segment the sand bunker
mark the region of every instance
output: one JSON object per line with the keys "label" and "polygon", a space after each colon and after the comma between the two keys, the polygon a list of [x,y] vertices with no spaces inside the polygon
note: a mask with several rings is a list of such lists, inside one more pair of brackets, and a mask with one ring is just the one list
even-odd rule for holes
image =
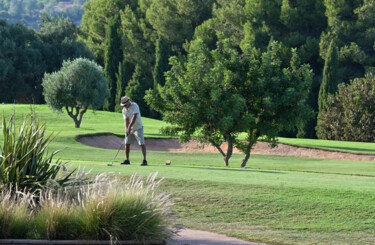
{"label": "sand bunker", "polygon": [[[277,147],[272,149],[264,142],[258,142],[252,151],[252,154],[275,155],[318,158],[338,160],[370,161],[375,161],[375,155],[367,155],[347,153],[316,149],[313,148],[293,146],[279,143]],[[157,151],[180,152],[196,152],[219,153],[216,148],[209,145],[201,145],[195,141],[180,144],[177,139],[156,139],[148,138],[144,140],[148,151]],[[83,144],[94,147],[109,149],[119,149],[123,139],[124,138],[113,135],[96,135],[94,136],[81,136],[77,137],[77,141]],[[136,144],[131,146],[131,150],[140,150],[140,147]],[[222,144],[222,148],[226,149],[226,144]],[[236,149],[234,149],[234,153],[241,153]]]}

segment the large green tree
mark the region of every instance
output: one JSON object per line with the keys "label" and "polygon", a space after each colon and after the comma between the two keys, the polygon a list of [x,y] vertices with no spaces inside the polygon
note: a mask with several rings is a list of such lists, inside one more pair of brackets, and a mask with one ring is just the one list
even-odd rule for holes
{"label": "large green tree", "polygon": [[251,151],[258,139],[262,136],[264,141],[268,142],[274,146],[281,131],[290,130],[295,127],[299,128],[311,115],[311,108],[307,105],[306,101],[308,97],[313,77],[313,73],[309,65],[301,64],[296,49],[292,49],[292,56],[289,61],[287,66],[283,65],[285,59],[284,54],[280,49],[281,45],[276,42],[272,42],[267,51],[259,56],[255,53],[253,53],[249,46],[244,46],[244,70],[243,79],[236,79],[234,85],[239,93],[247,102],[248,113],[252,115],[255,119],[251,125],[246,130],[246,140],[238,142],[237,146],[245,155],[241,165],[242,167],[246,166],[247,162],[250,157]]}
{"label": "large green tree", "polygon": [[115,16],[110,22],[107,27],[106,34],[106,39],[104,63],[104,71],[106,79],[108,83],[109,91],[109,96],[105,106],[106,110],[113,111],[115,110],[116,100],[115,102],[117,87],[117,79],[116,75],[118,71],[119,63],[123,60],[123,56],[121,34],[121,28],[120,30],[121,25],[120,21],[119,16]]}
{"label": "large green tree", "polygon": [[375,8],[375,2],[371,0],[359,0],[351,1],[347,0],[335,1],[331,1],[325,0],[326,14],[328,21],[328,29],[322,33],[320,44],[320,54],[322,57],[326,57],[331,40],[335,40],[339,51],[339,60],[340,64],[339,71],[342,81],[347,83],[351,80],[357,77],[362,77],[365,73],[374,69],[375,65],[375,53],[374,44],[375,40],[374,27],[375,23],[373,19],[373,11]]}
{"label": "large green tree", "polygon": [[131,78],[130,73],[130,68],[128,63],[124,60],[122,61],[124,62],[120,62],[118,68],[118,73],[116,74],[117,84],[116,89],[117,89],[116,93],[115,104],[115,110],[116,112],[120,112],[122,111],[122,107],[119,102],[120,102],[122,96],[124,96],[125,92],[125,88],[126,88]]}
{"label": "large green tree", "polygon": [[97,109],[102,107],[109,93],[106,78],[105,80],[103,69],[94,62],[84,58],[77,58],[79,59],[65,61],[59,71],[51,73],[46,73],[43,79],[43,94],[47,103],[52,110],[61,111],[64,107],[68,114],[74,121],[76,128],[79,128],[84,114],[88,108]]}
{"label": "large green tree", "polygon": [[[180,134],[180,140],[185,141],[195,137],[202,142],[208,142],[217,148],[223,156],[227,166],[234,146],[243,151],[245,155],[241,166],[245,166],[250,156],[252,148],[260,137],[269,142],[273,147],[280,130],[288,129],[300,124],[310,111],[308,106],[304,103],[309,91],[312,75],[308,66],[299,64],[296,51],[293,51],[293,56],[288,67],[283,67],[278,43],[272,43],[268,51],[259,56],[249,45],[244,47],[243,53],[239,53],[227,39],[217,42],[217,49],[210,51],[201,39],[191,43],[187,59],[175,57],[171,59],[172,67],[167,74],[167,80],[165,86],[158,86],[157,92],[150,90],[145,98],[151,106],[162,114],[164,120],[172,125],[163,129],[166,134]],[[240,132],[246,132],[246,142],[240,141],[237,137]],[[221,146],[223,140],[229,144],[225,153]]]}
{"label": "large green tree", "polygon": [[325,64],[323,74],[323,79],[320,87],[318,103],[319,103],[319,113],[323,112],[326,109],[327,105],[328,96],[329,94],[334,95],[337,90],[337,87],[339,83],[338,68],[339,70],[338,55],[338,51],[336,46],[334,40],[332,40],[329,48],[325,62]]}
{"label": "large green tree", "polygon": [[137,65],[131,79],[127,85],[125,91],[125,93],[130,99],[138,104],[141,111],[142,115],[149,116],[151,115],[151,112],[144,99],[145,93],[145,91],[151,88],[152,88],[153,83],[152,82],[152,76],[150,72],[148,72],[148,69],[144,69],[141,65]]}
{"label": "large green tree", "polygon": [[97,62],[102,65],[104,64],[105,36],[105,30],[110,21],[114,15],[119,15],[121,11],[125,9],[127,5],[134,10],[138,8],[137,0],[92,0],[87,2],[83,5],[85,12],[82,18],[81,24],[82,32],[80,36],[85,42],[92,52],[93,52]]}
{"label": "large green tree", "polygon": [[[198,39],[190,45],[189,52],[186,60],[175,57],[171,58],[172,69],[167,72],[167,80],[165,86],[159,85],[155,91],[149,91],[146,97],[146,101],[150,104],[152,108],[159,112],[163,115],[163,119],[172,125],[163,129],[164,132],[172,135],[179,134],[182,143],[194,138],[203,143],[209,143],[216,147],[223,156],[225,165],[228,166],[237,134],[243,130],[253,119],[246,114],[246,104],[245,100],[236,94],[232,84],[234,77],[224,65],[233,61],[226,56],[233,50],[227,49],[210,51],[202,41]],[[228,142],[228,148],[225,150],[221,145],[223,141]],[[233,58],[238,61],[238,54],[234,53]]]}
{"label": "large green tree", "polygon": [[60,17],[55,18],[51,16],[46,15],[42,15],[42,16],[39,22],[39,29],[38,36],[43,42],[44,46],[41,50],[44,59],[48,60],[46,72],[50,72],[55,71],[61,68],[63,61],[69,59],[73,59],[81,57],[90,59],[94,59],[92,52],[88,48],[84,42],[78,40],[78,36],[81,32],[77,25],[68,18]]}
{"label": "large green tree", "polygon": [[182,1],[178,0],[151,0],[146,13],[146,17],[148,21],[158,33],[166,38],[168,42],[173,45],[173,50],[176,51],[181,50],[183,44],[187,41],[191,40],[193,36],[195,28],[205,20],[209,19],[211,15],[213,0],[186,0]]}
{"label": "large green tree", "polygon": [[1,102],[12,103],[36,103],[40,102],[41,90],[40,81],[47,66],[46,61],[43,56],[41,50],[44,46],[42,42],[38,39],[37,34],[34,30],[19,23],[15,24],[11,24],[4,20],[0,20],[0,97]]}
{"label": "large green tree", "polygon": [[202,24],[195,28],[194,38],[198,38],[203,40],[210,47],[215,48],[216,43],[218,34],[230,40],[234,46],[239,46],[244,37],[244,30],[243,25],[246,21],[244,9],[246,2],[245,0],[216,0],[212,8],[212,18],[205,21]]}
{"label": "large green tree", "polygon": [[[315,74],[307,102],[314,111],[318,113],[318,97],[321,79],[323,65],[323,60],[319,55],[319,41],[322,31],[326,29],[327,23],[324,13],[325,9],[322,0],[316,0],[309,1],[301,0],[272,0],[268,1],[256,0],[247,0],[244,10],[246,18],[246,22],[244,25],[244,38],[241,45],[250,44],[264,51],[267,47],[270,40],[274,40],[282,42],[285,47],[283,52],[286,54],[282,58],[286,66],[291,55],[290,48],[297,48],[297,52],[302,63],[309,63]],[[314,117],[304,123],[304,125],[298,131],[297,137],[302,137],[315,138],[316,117]],[[295,133],[289,132],[286,136],[295,136]]]}

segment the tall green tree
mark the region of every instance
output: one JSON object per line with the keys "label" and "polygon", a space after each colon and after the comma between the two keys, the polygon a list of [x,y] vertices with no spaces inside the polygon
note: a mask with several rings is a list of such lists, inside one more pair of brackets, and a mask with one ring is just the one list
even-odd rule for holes
{"label": "tall green tree", "polygon": [[339,51],[339,56],[340,68],[339,72],[342,78],[342,81],[347,83],[351,80],[357,77],[362,77],[366,72],[371,70],[375,65],[375,58],[374,60],[375,51],[373,45],[375,41],[375,36],[373,33],[374,23],[371,9],[375,9],[375,5],[374,1],[367,1],[360,0],[350,1],[346,0],[336,1],[331,1],[325,0],[326,14],[328,21],[328,29],[322,33],[320,43],[320,53],[321,57],[325,57],[328,52],[331,40],[335,40],[337,46]]}
{"label": "tall green tree", "polygon": [[[274,146],[280,130],[288,129],[300,124],[311,110],[305,103],[309,90],[312,76],[309,66],[300,64],[295,49],[288,68],[282,67],[281,54],[278,43],[272,43],[268,51],[259,56],[248,44],[240,53],[227,39],[217,42],[217,49],[210,51],[201,39],[191,43],[187,59],[172,57],[172,69],[167,74],[167,80],[165,86],[158,86],[157,92],[151,90],[147,93],[146,100],[154,109],[162,113],[164,120],[171,124],[162,130],[169,134],[179,134],[181,142],[196,137],[199,141],[209,143],[216,147],[223,156],[227,166],[234,145],[245,153],[241,166],[245,166],[250,156],[252,148],[260,137],[269,142]],[[245,142],[236,138],[241,131],[247,133]],[[221,146],[223,140],[229,144],[225,153]]]}
{"label": "tall green tree", "polygon": [[150,79],[151,75],[152,74],[147,72],[147,69],[142,69],[144,68],[140,65],[136,65],[134,73],[133,72],[132,78],[129,82],[126,88],[125,93],[130,99],[138,104],[141,111],[142,115],[146,116],[150,116],[151,112],[144,99],[145,93],[145,91],[150,89],[151,87],[152,89],[152,79]]}
{"label": "tall green tree", "polygon": [[148,21],[160,36],[161,35],[167,39],[167,40],[172,46],[173,51],[182,51],[182,45],[187,41],[191,40],[193,36],[195,28],[201,24],[205,20],[209,19],[211,15],[213,0],[187,0],[183,1],[177,0],[152,0],[146,13],[146,17]]}
{"label": "tall green tree", "polygon": [[120,102],[122,96],[124,96],[125,92],[125,88],[126,88],[131,77],[130,75],[131,71],[131,70],[128,63],[124,60],[120,63],[119,62],[118,72],[116,75],[117,80],[117,84],[116,89],[117,89],[116,93],[115,106],[115,110],[116,112],[120,112],[122,111],[122,107],[119,102]]}
{"label": "tall green tree", "polygon": [[44,58],[48,60],[47,65],[47,72],[51,72],[60,69],[62,64],[64,60],[71,59],[79,58],[80,57],[84,58],[93,59],[93,55],[84,42],[78,40],[78,36],[81,32],[77,25],[68,18],[60,17],[55,18],[55,17],[43,14],[39,22],[38,21],[39,27],[38,37],[44,42],[44,47],[41,51]]}
{"label": "tall green tree", "polygon": [[250,157],[251,151],[258,139],[262,137],[273,146],[275,146],[279,133],[284,130],[290,130],[296,127],[301,127],[306,120],[311,116],[311,109],[306,103],[309,93],[313,76],[313,72],[309,66],[300,62],[296,49],[291,49],[292,55],[286,68],[283,64],[284,62],[284,52],[281,52],[282,45],[276,42],[271,42],[267,52],[264,52],[261,56],[254,54],[249,46],[244,46],[244,57],[246,57],[245,67],[247,72],[243,81],[237,78],[235,86],[240,94],[244,97],[247,103],[248,112],[255,118],[254,122],[246,130],[246,140],[237,142],[237,147],[244,152],[245,156],[241,164],[242,167],[246,166],[247,162]]}
{"label": "tall green tree", "polygon": [[233,45],[239,47],[241,42],[244,37],[244,30],[243,25],[246,21],[244,9],[246,2],[245,0],[216,0],[212,7],[212,18],[205,21],[202,24],[195,28],[194,39],[202,39],[210,47],[215,48],[216,43],[218,34],[223,37],[230,39]]}
{"label": "tall green tree", "polygon": [[94,54],[96,61],[103,66],[104,62],[105,38],[106,35],[105,32],[106,27],[114,15],[118,15],[128,6],[133,10],[137,9],[138,5],[137,0],[90,0],[83,5],[85,12],[82,18],[81,24],[82,32],[80,36],[82,40],[84,40],[87,45]]}
{"label": "tall green tree", "polygon": [[170,69],[169,60],[170,52],[170,48],[169,44],[163,36],[159,36],[156,43],[155,48],[155,64],[153,72],[154,86],[155,89],[159,83],[162,87],[165,83],[165,80],[164,73]]}
{"label": "tall green tree", "polygon": [[116,99],[117,84],[117,80],[116,73],[117,75],[119,65],[123,59],[122,42],[121,35],[121,31],[120,29],[121,25],[119,16],[115,16],[109,23],[107,27],[106,34],[105,54],[104,59],[104,71],[106,79],[108,83],[109,91],[109,96],[105,106],[105,109],[109,111],[115,111]]}
{"label": "tall green tree", "polygon": [[323,112],[327,107],[327,103],[328,97],[329,94],[334,95],[337,90],[337,87],[339,83],[339,76],[338,72],[339,67],[338,58],[338,51],[334,40],[332,40],[329,48],[325,62],[325,64],[323,74],[323,79],[320,87],[318,103],[319,103],[319,113]]}
{"label": "tall green tree", "polygon": [[[302,0],[272,0],[268,1],[256,0],[247,0],[244,10],[246,18],[246,22],[244,25],[244,38],[241,45],[250,44],[264,52],[267,48],[270,40],[280,41],[285,46],[283,58],[284,66],[288,65],[289,58],[291,57],[291,48],[297,48],[297,52],[301,62],[310,64],[315,74],[309,96],[307,102],[314,111],[318,113],[318,97],[322,71],[324,65],[323,60],[319,55],[319,43],[321,32],[326,29],[327,23],[324,6],[321,0],[306,1]],[[293,136],[315,138],[316,116],[309,120],[299,129],[297,135],[294,131],[286,133],[287,136]]]}

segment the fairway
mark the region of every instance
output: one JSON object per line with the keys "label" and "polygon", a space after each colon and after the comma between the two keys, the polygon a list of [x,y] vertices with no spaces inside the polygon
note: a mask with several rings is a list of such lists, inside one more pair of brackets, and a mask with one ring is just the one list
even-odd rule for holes
{"label": "fairway", "polygon": [[[50,146],[50,151],[61,150],[56,156],[73,167],[79,167],[96,173],[109,172],[122,176],[128,176],[133,174],[142,175],[158,172],[158,177],[166,179],[162,189],[178,199],[175,208],[180,216],[176,222],[181,223],[190,228],[212,231],[250,241],[274,244],[375,244],[375,161],[345,161],[285,156],[259,155],[252,155],[246,168],[239,168],[243,154],[234,154],[229,163],[229,167],[224,167],[222,156],[217,153],[193,153],[148,151],[147,156],[150,167],[141,167],[142,153],[138,151],[131,151],[131,165],[122,167],[119,163],[125,158],[121,151],[112,168],[108,166],[118,150],[96,148],[81,144],[76,141],[76,136],[104,133],[111,133],[117,135],[124,135],[124,124],[121,114],[98,111],[94,114],[90,111],[84,115],[81,128],[76,129],[73,122],[65,113],[57,114],[44,105],[33,106],[27,105],[0,105],[1,112],[8,118],[14,110],[18,120],[30,113],[47,123],[47,132],[54,132],[56,138]],[[279,139],[285,143],[342,150],[366,154],[375,153],[375,143],[338,142],[313,140],[289,139]],[[159,130],[165,123],[144,117],[145,137],[154,138],[169,138],[160,134]],[[166,160],[171,160],[171,166],[165,165]],[[0,135],[1,145],[4,138]]]}

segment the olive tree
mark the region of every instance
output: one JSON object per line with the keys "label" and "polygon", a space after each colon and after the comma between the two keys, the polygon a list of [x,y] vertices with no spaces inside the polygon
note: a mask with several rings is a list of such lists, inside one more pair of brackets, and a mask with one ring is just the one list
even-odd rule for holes
{"label": "olive tree", "polygon": [[104,74],[102,67],[94,62],[84,58],[79,58],[77,59],[64,61],[62,67],[59,71],[45,74],[43,80],[43,94],[48,105],[54,110],[61,111],[64,107],[68,114],[74,121],[76,128],[79,128],[84,114],[88,108],[97,109],[102,107],[109,94],[108,86]]}

